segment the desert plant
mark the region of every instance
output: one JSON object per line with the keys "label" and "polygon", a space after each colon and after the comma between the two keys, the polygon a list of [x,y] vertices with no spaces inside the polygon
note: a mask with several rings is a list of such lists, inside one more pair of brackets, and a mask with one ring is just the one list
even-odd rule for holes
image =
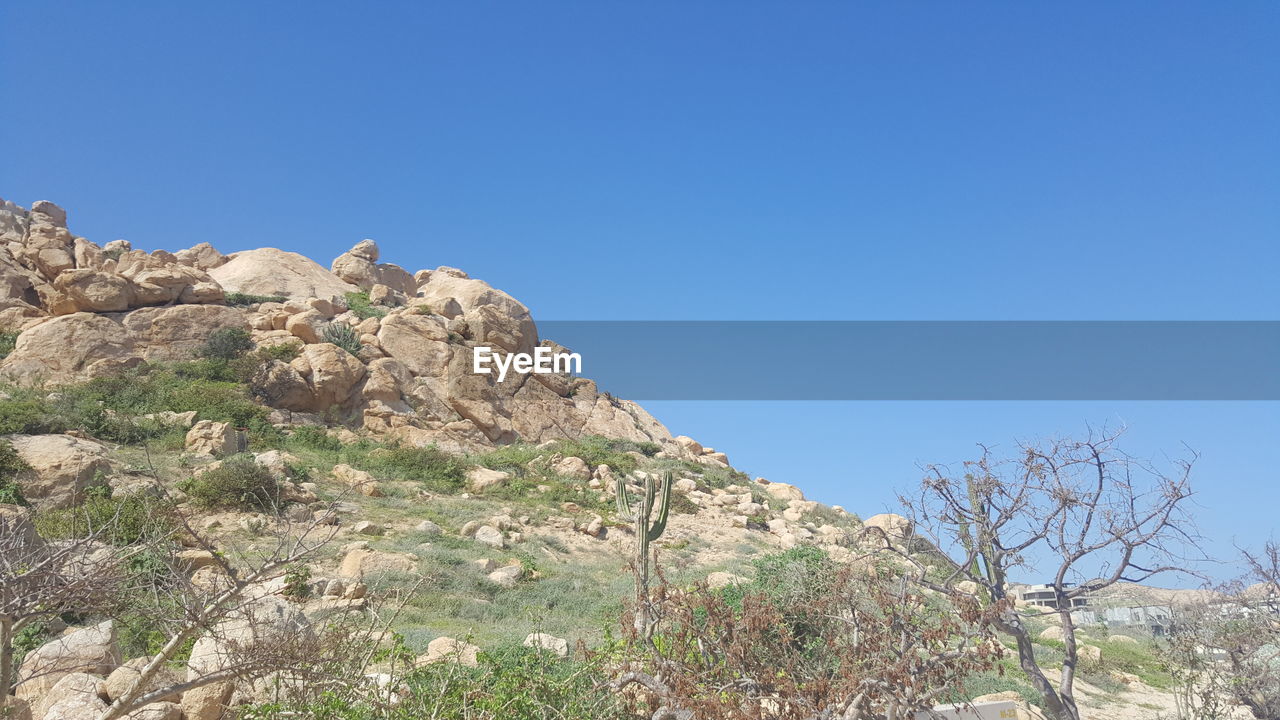
{"label": "desert plant", "polygon": [[222,461],[217,467],[203,472],[183,482],[179,488],[197,505],[205,508],[225,508],[245,510],[273,511],[278,507],[280,488],[279,483],[268,469],[247,456],[234,456]]}
{"label": "desert plant", "polygon": [[25,506],[28,504],[22,494],[20,486],[17,481],[17,475],[30,467],[16,452],[8,440],[0,438],[0,504],[8,504]]}
{"label": "desert plant", "polygon": [[18,333],[14,331],[0,330],[0,360],[2,360],[10,354],[15,349]]}
{"label": "desert plant", "polygon": [[[668,471],[663,474],[661,484],[661,497],[653,474],[645,473],[643,480],[643,495],[638,506],[633,510],[625,476],[618,476],[615,495],[619,520],[633,523],[636,541],[635,558],[636,591],[634,624],[637,635],[645,642],[649,642],[652,630],[652,609],[650,605],[649,592],[651,553],[649,549],[650,544],[660,538],[667,528],[674,475]],[[655,508],[655,500],[659,501]]]}
{"label": "desert plant", "polygon": [[284,296],[278,296],[256,295],[237,292],[226,294],[225,299],[226,305],[237,307],[246,307],[268,302],[284,302],[288,299]]}
{"label": "desert plant", "polygon": [[228,327],[216,330],[211,334],[206,342],[198,352],[199,357],[228,361],[238,358],[254,348],[254,344],[248,333],[243,328]]}
{"label": "desert plant", "polygon": [[373,317],[383,317],[388,313],[385,309],[376,307],[371,303],[368,292],[361,291],[357,292],[346,293],[345,297],[347,302],[348,309],[358,317],[362,319],[367,319]]}
{"label": "desert plant", "polygon": [[325,326],[322,332],[322,341],[336,345],[353,355],[358,355],[363,348],[356,330],[348,324],[335,322]]}
{"label": "desert plant", "polygon": [[284,577],[284,588],[282,593],[285,597],[298,602],[305,601],[311,597],[311,570],[304,564],[294,564],[287,567]]}

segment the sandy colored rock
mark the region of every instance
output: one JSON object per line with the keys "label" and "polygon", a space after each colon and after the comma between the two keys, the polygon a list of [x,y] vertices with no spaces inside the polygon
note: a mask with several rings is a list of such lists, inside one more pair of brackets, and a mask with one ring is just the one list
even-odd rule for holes
{"label": "sandy colored rock", "polygon": [[181,250],[175,253],[176,261],[182,264],[207,271],[219,267],[227,262],[227,258],[214,248],[210,243],[204,242],[187,249]]}
{"label": "sandy colored rock", "polygon": [[66,435],[15,435],[8,438],[12,447],[29,468],[18,473],[16,479],[27,500],[43,510],[71,507],[81,501],[86,487],[105,484],[105,476],[111,469],[107,447],[95,441]]}
{"label": "sandy colored rock", "polygon": [[487,576],[490,581],[504,588],[514,588],[523,575],[523,568],[519,565],[507,565],[498,568],[487,574]]}
{"label": "sandy colored rock", "polygon": [[568,654],[568,643],[565,639],[556,637],[546,633],[530,633],[523,641],[522,646],[550,652],[559,657],[566,657]]}
{"label": "sandy colored rock", "polygon": [[331,472],[335,479],[352,488],[360,494],[369,497],[382,497],[383,493],[378,482],[370,473],[356,469],[346,464],[339,464],[334,466]]}
{"label": "sandy colored rock", "polygon": [[94,720],[99,714],[107,709],[107,705],[99,695],[102,681],[99,677],[81,672],[72,672],[61,677],[38,700],[28,699],[34,704],[31,710],[33,717],[49,720]]}
{"label": "sandy colored rock", "polygon": [[389,573],[414,573],[417,567],[417,559],[410,555],[385,552],[366,548],[354,548],[345,554],[336,572],[343,577],[352,578],[372,577]]}
{"label": "sandy colored rock", "polygon": [[121,664],[122,660],[113,621],[107,620],[96,625],[80,629],[50,641],[30,653],[24,658],[17,675],[18,684],[15,693],[18,697],[29,700],[45,696],[58,681],[71,673],[89,673],[106,676]]}
{"label": "sandy colored rock", "polygon": [[552,466],[553,472],[566,477],[581,481],[585,481],[591,479],[592,475],[592,471],[586,462],[581,458],[573,456],[569,456],[562,459]]}
{"label": "sandy colored rock", "polygon": [[333,261],[331,268],[334,275],[366,291],[371,290],[378,285],[382,285],[393,291],[399,292],[409,296],[415,295],[417,291],[416,283],[412,275],[399,266],[393,264],[376,262],[379,255],[375,242],[366,239]]}
{"label": "sandy colored rock", "polygon": [[220,457],[235,454],[239,449],[238,434],[236,430],[230,423],[202,420],[195,423],[186,435],[185,442],[186,451],[193,454]]}
{"label": "sandy colored rock", "polygon": [[481,492],[504,485],[510,477],[510,473],[481,467],[476,467],[468,470],[466,474],[468,489],[473,492]]}
{"label": "sandy colored rock", "polygon": [[863,522],[864,528],[875,528],[880,530],[891,539],[898,539],[906,536],[913,530],[911,521],[900,515],[889,513],[883,513],[866,518]]}
{"label": "sandy colored rock", "polygon": [[472,667],[478,667],[477,655],[481,648],[456,639],[448,637],[440,637],[431,641],[428,645],[427,652],[416,660],[417,665],[440,662],[457,662],[465,666]]}
{"label": "sandy colored rock", "polygon": [[366,369],[361,361],[346,351],[329,342],[305,346],[299,356],[290,362],[290,366],[307,382],[312,394],[311,408],[315,411],[325,411],[334,406],[347,406],[357,386],[365,377]]}
{"label": "sandy colored rock", "polygon": [[302,299],[314,297],[321,298],[341,297],[350,292],[357,292],[359,288],[341,279],[310,259],[298,254],[273,248],[263,248],[231,254],[226,263],[210,270],[208,274],[227,291],[269,296],[275,295]]}

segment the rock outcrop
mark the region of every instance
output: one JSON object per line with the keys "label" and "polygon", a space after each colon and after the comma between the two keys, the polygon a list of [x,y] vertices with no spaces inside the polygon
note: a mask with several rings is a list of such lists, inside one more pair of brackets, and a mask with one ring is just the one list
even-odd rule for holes
{"label": "rock outcrop", "polygon": [[99,624],[75,631],[53,640],[28,654],[19,669],[18,682],[15,693],[18,697],[29,700],[46,697],[58,682],[67,676],[76,673],[87,673],[104,676],[113,671],[122,661],[113,621],[108,620]]}
{"label": "rock outcrop", "polygon": [[107,448],[98,442],[68,435],[13,435],[8,441],[29,468],[19,472],[16,478],[25,497],[41,510],[71,507],[82,500],[86,489],[92,485],[105,485],[107,476],[111,468]]}
{"label": "rock outcrop", "polygon": [[226,291],[265,296],[283,296],[289,298],[342,298],[346,293],[358,291],[358,287],[346,282],[305,256],[273,248],[263,248],[230,254],[225,263],[208,272]]}

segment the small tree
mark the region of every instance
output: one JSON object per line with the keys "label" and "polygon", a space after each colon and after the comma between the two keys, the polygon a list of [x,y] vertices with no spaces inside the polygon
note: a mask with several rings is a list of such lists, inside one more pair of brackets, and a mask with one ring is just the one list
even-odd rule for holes
{"label": "small tree", "polygon": [[[954,474],[941,466],[929,466],[918,496],[901,498],[917,533],[937,551],[911,553],[913,542],[892,545],[901,557],[916,566],[920,584],[942,592],[952,592],[963,579],[975,585],[974,599],[1003,607],[997,618],[998,628],[1015,639],[1021,668],[1044,699],[1046,712],[1058,720],[1079,720],[1073,688],[1079,654],[1072,611],[1075,601],[1121,581],[1142,582],[1158,574],[1187,567],[1178,550],[1191,545],[1190,521],[1182,510],[1191,494],[1189,483],[1191,460],[1178,461],[1170,474],[1121,453],[1116,446],[1117,434],[1091,435],[1083,441],[1059,440],[1020,445],[1016,456],[998,460],[985,446],[979,459],[964,463],[964,473]],[[1053,608],[1046,611],[1057,615],[1063,631],[1064,655],[1058,685],[1049,682],[1035,657],[1030,630],[1011,602],[1009,579],[1012,571],[1032,569],[1032,561],[1048,563],[1047,581],[1053,593]]]}
{"label": "small tree", "polygon": [[655,717],[715,720],[833,720],[837,718],[885,718],[902,720],[937,703],[941,697],[963,689],[965,677],[993,666],[1002,653],[990,625],[993,612],[965,594],[935,595],[910,582],[893,563],[864,558],[847,565],[837,565],[816,548],[797,548],[757,563],[757,579],[749,584],[714,591],[702,583],[686,589],[665,582],[655,588],[656,629],[648,650],[625,666],[614,687],[638,685],[647,689]]}
{"label": "small tree", "polygon": [[1245,577],[1219,588],[1213,599],[1198,606],[1184,609],[1179,618],[1175,632],[1165,645],[1164,654],[1172,669],[1181,718],[1201,720],[1227,715],[1229,700],[1249,708],[1254,717],[1263,720],[1280,719],[1280,544],[1268,542],[1259,554],[1244,553],[1249,572]]}

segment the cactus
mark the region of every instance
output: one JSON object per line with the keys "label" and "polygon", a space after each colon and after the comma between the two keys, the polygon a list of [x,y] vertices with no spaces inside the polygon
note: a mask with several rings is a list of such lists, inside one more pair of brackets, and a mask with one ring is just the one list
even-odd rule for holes
{"label": "cactus", "polygon": [[[671,471],[665,471],[661,483],[661,496],[652,474],[645,474],[643,495],[638,507],[633,510],[631,497],[627,489],[625,477],[619,476],[615,493],[619,519],[633,523],[636,537],[636,594],[635,627],[638,636],[646,643],[650,642],[652,627],[648,593],[650,561],[649,544],[661,537],[667,526],[673,482]],[[652,518],[657,500],[657,518]]]}

